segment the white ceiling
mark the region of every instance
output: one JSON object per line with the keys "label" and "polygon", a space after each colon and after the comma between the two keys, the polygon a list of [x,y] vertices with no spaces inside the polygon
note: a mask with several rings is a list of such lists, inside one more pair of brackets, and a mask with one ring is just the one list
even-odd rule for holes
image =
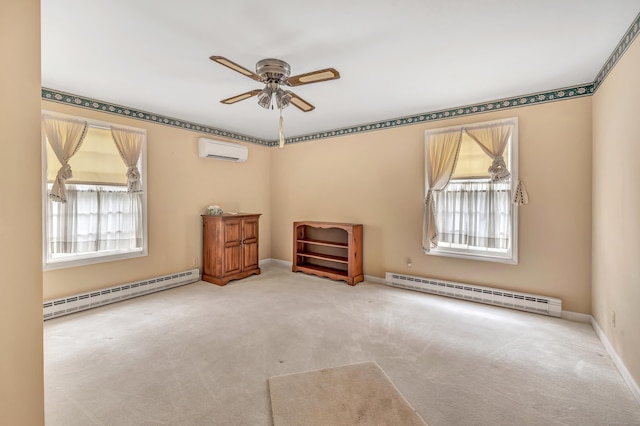
{"label": "white ceiling", "polygon": [[253,98],[228,106],[218,101],[262,86],[257,82],[209,60],[211,55],[221,55],[253,71],[258,60],[272,56],[289,62],[293,75],[330,67],[339,70],[341,79],[296,87],[292,90],[317,108],[306,114],[292,106],[284,110],[285,134],[290,137],[593,82],[595,77],[640,10],[640,0],[326,0],[316,3],[293,0],[180,0],[43,0],[42,7],[42,86],[267,140],[277,140],[278,111],[262,109]]}

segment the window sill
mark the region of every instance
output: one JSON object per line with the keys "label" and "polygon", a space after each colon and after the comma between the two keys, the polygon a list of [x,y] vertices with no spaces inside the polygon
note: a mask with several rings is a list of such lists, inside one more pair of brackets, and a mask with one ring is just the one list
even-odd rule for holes
{"label": "window sill", "polygon": [[147,256],[147,249],[139,249],[141,250],[129,251],[124,252],[120,251],[106,252],[90,254],[82,256],[81,255],[55,259],[50,259],[46,261],[43,266],[43,271],[47,271],[88,265],[122,260]]}
{"label": "window sill", "polygon": [[505,254],[498,253],[474,252],[467,250],[459,250],[447,248],[439,248],[432,249],[428,252],[423,252],[427,255],[430,255],[470,260],[490,262],[517,265],[518,263],[517,254],[513,253]]}

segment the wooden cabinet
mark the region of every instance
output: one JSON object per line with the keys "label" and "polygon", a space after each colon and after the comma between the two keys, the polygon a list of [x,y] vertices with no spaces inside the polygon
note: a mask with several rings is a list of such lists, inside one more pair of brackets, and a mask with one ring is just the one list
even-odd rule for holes
{"label": "wooden cabinet", "polygon": [[253,274],[260,274],[260,269],[258,265],[259,214],[224,214],[219,216],[213,215],[203,215],[203,265],[202,280],[219,285],[225,285],[231,280],[243,278]]}
{"label": "wooden cabinet", "polygon": [[363,224],[357,224],[307,221],[298,221],[293,224],[293,262],[292,271],[312,274],[337,280],[344,280],[350,285],[354,285],[364,280],[362,250]]}

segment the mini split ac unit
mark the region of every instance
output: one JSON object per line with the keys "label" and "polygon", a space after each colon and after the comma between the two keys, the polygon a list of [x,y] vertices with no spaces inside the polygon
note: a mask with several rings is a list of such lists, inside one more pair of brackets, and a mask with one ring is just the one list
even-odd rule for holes
{"label": "mini split ac unit", "polygon": [[199,156],[203,158],[212,158],[238,162],[243,162],[247,160],[248,154],[248,147],[239,144],[204,138],[199,138]]}

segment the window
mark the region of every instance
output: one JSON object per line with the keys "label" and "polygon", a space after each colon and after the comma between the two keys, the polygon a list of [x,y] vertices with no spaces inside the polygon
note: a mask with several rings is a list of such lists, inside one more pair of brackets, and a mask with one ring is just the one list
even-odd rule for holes
{"label": "window", "polygon": [[[140,129],[64,115],[45,112],[43,116],[43,175],[45,179],[43,186],[43,260],[45,270],[56,269],[142,256],[147,255],[146,194],[146,132]],[[72,172],[65,174],[67,168]]]}
{"label": "window", "polygon": [[511,202],[518,182],[517,165],[517,118],[425,131],[425,159],[426,163],[425,190],[425,235],[423,245],[427,254],[510,263],[517,263],[517,206]]}

